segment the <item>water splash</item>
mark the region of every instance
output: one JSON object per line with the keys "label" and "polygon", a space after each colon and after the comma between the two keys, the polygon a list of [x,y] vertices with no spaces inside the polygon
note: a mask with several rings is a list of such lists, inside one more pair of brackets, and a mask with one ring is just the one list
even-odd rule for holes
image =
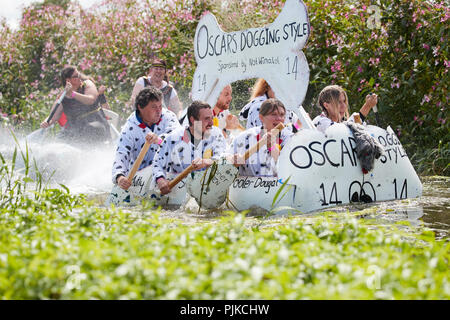
{"label": "water splash", "polygon": [[[25,154],[28,151],[31,166],[30,171],[31,178],[36,175],[36,168],[42,175],[44,181],[48,181],[50,186],[58,186],[58,184],[63,184],[68,187],[71,193],[101,194],[110,192],[112,187],[111,176],[111,172],[115,151],[115,144],[104,145],[93,147],[77,147],[49,139],[44,142],[35,141],[31,142],[28,141],[25,134],[4,128],[0,128],[0,153],[7,159],[12,159],[14,150],[21,151]],[[17,169],[19,173],[25,169],[24,159],[19,155],[16,160]],[[14,136],[18,139],[16,143]]]}

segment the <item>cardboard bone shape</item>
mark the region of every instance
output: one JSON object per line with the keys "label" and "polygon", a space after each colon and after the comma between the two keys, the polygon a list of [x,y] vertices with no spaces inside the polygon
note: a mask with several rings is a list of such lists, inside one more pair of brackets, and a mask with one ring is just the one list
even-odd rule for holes
{"label": "cardboard bone shape", "polygon": [[294,111],[298,116],[304,128],[315,129],[310,118],[306,113],[301,105],[306,94],[309,80],[309,68],[304,54],[302,50],[306,43],[310,33],[310,26],[306,8],[302,0],[287,0],[281,12],[272,24],[262,27],[227,33],[221,30],[214,15],[210,13],[206,14],[200,21],[196,30],[194,42],[194,49],[197,66],[194,76],[192,88],[192,94],[193,100],[203,100],[214,106],[223,88],[234,81],[255,78],[263,78],[269,83],[277,98],[283,102],[286,108]]}

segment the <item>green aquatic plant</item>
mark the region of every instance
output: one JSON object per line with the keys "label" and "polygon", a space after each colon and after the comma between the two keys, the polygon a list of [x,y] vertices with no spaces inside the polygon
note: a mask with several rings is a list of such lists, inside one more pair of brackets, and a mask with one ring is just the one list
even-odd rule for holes
{"label": "green aquatic plant", "polygon": [[163,218],[157,212],[133,214],[119,210],[107,210],[98,208],[80,207],[75,212],[55,211],[51,214],[26,210],[1,217],[0,232],[0,297],[6,299],[322,299],[450,299],[450,282],[449,275],[450,243],[435,240],[432,232],[421,230],[407,232],[394,226],[373,226],[369,222],[349,216],[337,220],[325,215],[308,220],[301,217],[292,217],[275,220],[267,219],[262,223],[237,213],[211,222],[199,222],[193,226],[176,219]]}
{"label": "green aquatic plant", "polygon": [[30,153],[30,150],[26,141],[24,151],[13,132],[12,135],[16,143],[12,155],[8,158],[0,152],[0,207],[2,211],[26,209],[31,208],[36,211],[44,209],[50,206],[70,208],[83,201],[84,196],[75,196],[71,195],[68,188],[64,184],[59,184],[59,188],[51,188],[49,185],[50,176],[48,180],[45,180],[40,172],[36,161]]}

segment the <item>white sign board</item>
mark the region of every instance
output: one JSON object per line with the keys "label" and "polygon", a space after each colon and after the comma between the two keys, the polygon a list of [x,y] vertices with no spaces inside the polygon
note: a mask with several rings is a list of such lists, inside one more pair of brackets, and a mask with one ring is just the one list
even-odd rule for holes
{"label": "white sign board", "polygon": [[343,124],[335,124],[327,129],[325,134],[318,131],[302,130],[290,139],[282,150],[278,163],[278,177],[283,181],[290,177],[289,184],[297,185],[293,207],[303,212],[307,212],[335,205],[363,201],[379,201],[411,198],[421,196],[422,192],[422,185],[399,140],[389,126],[387,130],[374,126],[367,126],[366,130],[383,146],[384,151],[381,157],[375,161],[374,169],[367,174],[363,174],[361,166],[356,154],[356,144],[353,135],[348,127]]}
{"label": "white sign board", "polygon": [[214,106],[223,88],[234,81],[255,78],[263,78],[269,83],[277,98],[283,102],[286,108],[296,112],[305,128],[313,127],[309,117],[301,106],[307,91],[309,79],[309,68],[304,54],[302,50],[306,43],[310,33],[310,27],[306,7],[301,0],[287,0],[280,14],[272,24],[267,26],[228,33],[222,31],[215,17],[210,13],[205,15],[200,21],[196,30],[194,42],[194,49],[197,66],[194,76],[192,88],[192,100],[203,100]]}

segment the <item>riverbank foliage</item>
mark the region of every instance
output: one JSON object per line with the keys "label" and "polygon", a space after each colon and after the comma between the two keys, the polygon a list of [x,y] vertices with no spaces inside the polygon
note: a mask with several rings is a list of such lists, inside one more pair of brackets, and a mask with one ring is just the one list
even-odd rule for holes
{"label": "riverbank foliage", "polygon": [[[105,84],[109,89],[107,95],[114,110],[120,112],[124,120],[132,108],[128,102],[135,80],[148,71],[150,58],[157,56],[168,60],[170,78],[179,92],[185,106],[190,102],[188,97],[195,68],[193,40],[197,23],[205,12],[213,12],[225,32],[270,24],[282,9],[284,1],[192,0],[179,0],[158,2],[131,0],[107,0],[88,10],[83,10],[77,3],[64,0],[47,0],[43,3],[24,8],[19,30],[11,30],[5,22],[1,23],[0,56],[0,111],[15,124],[35,128],[49,112],[50,106],[59,90],[58,72],[66,64],[76,65],[85,73],[94,77],[98,84]],[[314,104],[320,90],[328,84],[335,83],[345,87],[348,93],[352,111],[357,111],[370,91],[379,94],[379,109],[385,125],[390,124],[398,135],[416,167],[424,174],[449,174],[449,148],[450,134],[448,116],[449,94],[448,90],[450,62],[448,52],[450,10],[445,1],[393,0],[355,1],[305,0],[311,25],[311,36],[304,51],[311,71],[309,88],[303,106],[313,117],[320,112]],[[245,88],[235,92],[235,107],[240,109],[250,94]],[[375,123],[371,115],[368,120]]]}
{"label": "riverbank foliage", "polygon": [[[32,179],[16,164],[17,156],[12,161],[0,156],[0,276],[0,299],[450,299],[450,241],[436,240],[433,232],[423,227],[415,228],[399,224],[382,225],[361,216],[368,214],[347,213],[277,218],[249,218],[242,214],[230,213],[221,217],[192,223],[181,219],[163,217],[158,210],[150,210],[148,204],[130,212],[121,209],[99,208],[82,196],[72,195],[64,188],[48,188],[39,177]],[[28,168],[27,154],[19,152],[25,163]]]}

